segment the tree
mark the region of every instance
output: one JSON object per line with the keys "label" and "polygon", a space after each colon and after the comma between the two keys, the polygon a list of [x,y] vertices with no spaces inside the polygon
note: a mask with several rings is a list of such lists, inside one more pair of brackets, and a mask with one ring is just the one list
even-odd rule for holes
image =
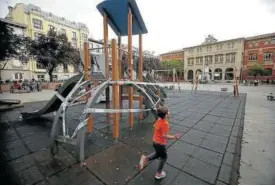
{"label": "tree", "polygon": [[264,73],[264,69],[261,65],[257,64],[255,64],[249,69],[248,73],[249,75],[254,76],[255,79],[256,77],[257,76],[262,76]]}
{"label": "tree", "polygon": [[20,61],[24,63],[28,62],[28,47],[30,43],[30,39],[26,37],[20,36],[13,33],[13,28],[8,26],[8,24],[4,22],[0,21],[0,67],[0,71],[4,69],[7,63],[11,58],[15,58],[20,60]]}
{"label": "tree", "polygon": [[172,60],[168,61],[163,61],[161,64],[162,68],[166,70],[170,70],[169,74],[171,74],[174,68],[175,69],[176,69],[177,74],[183,73],[184,71],[184,63],[179,60]]}
{"label": "tree", "polygon": [[61,65],[65,66],[70,64],[74,64],[74,66],[81,63],[80,55],[78,59],[77,56],[79,53],[72,47],[70,42],[68,42],[68,38],[63,34],[57,34],[54,30],[50,30],[47,35],[41,35],[38,39],[33,41],[30,50],[31,55],[33,55],[37,63],[43,66],[46,70],[50,78],[50,82],[54,79],[52,77],[54,69],[58,66]]}

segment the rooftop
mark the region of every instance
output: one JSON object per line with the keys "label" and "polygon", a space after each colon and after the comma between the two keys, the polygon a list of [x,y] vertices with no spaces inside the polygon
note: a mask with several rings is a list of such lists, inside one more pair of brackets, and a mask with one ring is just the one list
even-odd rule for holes
{"label": "rooftop", "polygon": [[28,27],[27,26],[23,24],[15,22],[9,19],[6,19],[0,18],[0,21],[3,22],[4,22],[15,27],[24,28]]}
{"label": "rooftop", "polygon": [[160,54],[161,55],[172,54],[173,53],[184,52],[184,50],[182,49],[178,49],[180,50],[175,50],[164,53]]}
{"label": "rooftop", "polygon": [[30,13],[30,12],[44,18],[45,19],[49,21],[56,22],[65,26],[67,26],[76,29],[82,29],[87,31],[88,33],[89,31],[89,30],[87,26],[84,23],[71,21],[66,19],[63,17],[57,16],[49,12],[46,12],[44,11],[39,7],[33,4],[28,4],[28,5],[21,3],[17,3],[15,6],[23,5],[24,7],[24,12],[26,13]]}
{"label": "rooftop", "polygon": [[260,39],[270,37],[275,37],[275,32],[273,33],[263,34],[261,35],[253,36],[245,38],[246,41],[251,40]]}

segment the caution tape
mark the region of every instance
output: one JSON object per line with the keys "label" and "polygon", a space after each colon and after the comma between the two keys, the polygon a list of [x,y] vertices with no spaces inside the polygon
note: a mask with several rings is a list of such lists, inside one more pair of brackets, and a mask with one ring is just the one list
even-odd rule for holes
{"label": "caution tape", "polygon": [[104,109],[92,108],[88,108],[84,110],[84,114],[93,113],[134,113],[143,112],[150,111],[153,109]]}

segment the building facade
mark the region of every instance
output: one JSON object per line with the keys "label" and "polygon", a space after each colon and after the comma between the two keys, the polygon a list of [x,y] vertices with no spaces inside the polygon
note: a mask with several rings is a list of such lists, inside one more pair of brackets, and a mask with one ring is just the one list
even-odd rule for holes
{"label": "building facade", "polygon": [[161,54],[160,55],[160,59],[161,63],[163,61],[178,60],[182,61],[183,63],[184,59],[184,50],[180,49],[182,50],[176,50]]}
{"label": "building facade", "polygon": [[235,66],[237,69],[237,75],[239,78],[242,70],[243,58],[244,38],[240,38],[223,41],[219,41],[212,36],[210,34],[201,45],[194,46],[192,47],[184,48],[184,58],[185,80],[189,81],[194,79],[195,74],[198,73],[199,78],[206,78],[209,80],[226,81],[233,80],[233,73]]}
{"label": "building facade", "polygon": [[[30,4],[27,5],[22,3],[18,3],[13,7],[9,7],[9,12],[6,19],[26,25],[26,36],[27,36],[33,39],[36,39],[42,34],[46,35],[49,30],[54,30],[58,32],[66,35],[71,43],[74,47],[79,49],[83,48],[83,43],[88,41],[89,29],[85,24],[68,20],[63,17],[60,17],[48,12],[43,11],[40,7]],[[32,78],[36,79],[45,80],[50,80],[44,67],[39,66],[35,61],[30,61],[28,65],[32,74]],[[54,71],[53,75],[55,79],[59,80],[66,79],[76,74],[76,70],[72,66],[68,66],[64,65],[59,67]]]}
{"label": "building facade", "polygon": [[[16,80],[31,79],[32,75],[31,71],[30,70],[30,63],[26,64],[22,64],[18,59],[11,59],[6,63],[1,63],[4,65],[0,67],[1,69],[1,75],[0,77],[2,81],[11,80]],[[18,23],[13,21],[4,19],[0,19],[0,21],[5,23],[10,27],[13,29],[13,34],[15,34],[22,37],[26,36],[26,32],[27,26],[23,24]]]}
{"label": "building facade", "polygon": [[249,37],[245,39],[244,50],[244,64],[242,74],[242,79],[246,80],[247,79],[254,79],[254,76],[249,76],[249,68],[255,64],[258,64],[264,67],[265,70],[269,72],[269,74],[264,75],[266,76],[256,77],[264,80],[268,79],[273,80],[275,80],[275,33],[269,33],[271,34],[267,34],[251,37]]}

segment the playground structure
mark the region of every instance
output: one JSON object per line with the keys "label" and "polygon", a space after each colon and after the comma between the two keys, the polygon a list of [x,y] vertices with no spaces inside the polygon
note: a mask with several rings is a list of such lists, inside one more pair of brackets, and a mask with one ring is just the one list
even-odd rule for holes
{"label": "playground structure", "polygon": [[239,96],[238,83],[237,73],[237,69],[235,66],[234,70],[234,74],[233,87],[234,90],[233,91],[234,97],[238,97]]}
{"label": "playground structure", "polygon": [[[51,146],[51,154],[55,156],[58,152],[58,148],[61,143],[75,145],[77,149],[76,154],[79,161],[83,163],[85,156],[85,143],[86,133],[91,134],[93,127],[93,114],[100,113],[106,113],[106,124],[111,126],[110,122],[112,118],[112,131],[114,140],[118,140],[119,136],[119,127],[121,113],[128,113],[128,120],[129,128],[132,129],[134,124],[134,113],[139,113],[138,119],[142,120],[146,118],[145,113],[151,112],[157,118],[156,111],[157,107],[164,104],[164,100],[167,96],[163,89],[157,84],[149,74],[145,75],[143,73],[142,34],[146,34],[147,30],[140,14],[135,0],[121,0],[117,1],[111,0],[106,0],[97,5],[97,8],[103,17],[104,35],[104,63],[91,55],[91,51],[97,49],[88,49],[88,43],[84,43],[84,73],[71,78],[62,86],[48,104],[41,109],[31,113],[21,113],[21,118],[24,119],[34,118],[50,112],[55,112],[55,117],[52,125],[50,142]],[[84,105],[83,111],[78,120],[78,124],[70,135],[71,130],[67,118],[67,109],[77,105]],[[139,54],[138,58],[133,58],[132,43],[132,35],[139,35]],[[111,39],[111,46],[108,42],[108,24],[118,36],[118,44],[116,39]],[[94,108],[105,91],[106,108]],[[128,36],[128,51],[121,50],[121,36]],[[123,100],[128,100],[128,108],[123,109]],[[136,99],[139,103],[139,108],[133,108],[133,103]],[[112,88],[112,105],[110,101],[110,85]],[[136,78],[133,76],[135,69],[137,74]],[[111,49],[111,58],[110,57],[108,49]],[[113,63],[109,63],[110,58]]]}

